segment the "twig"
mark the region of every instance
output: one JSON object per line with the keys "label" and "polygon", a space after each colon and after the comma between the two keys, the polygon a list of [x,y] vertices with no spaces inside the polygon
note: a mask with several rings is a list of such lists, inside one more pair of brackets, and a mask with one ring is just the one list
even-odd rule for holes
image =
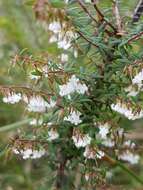
{"label": "twig", "polygon": [[106,19],[103,14],[99,9],[96,4],[96,0],[91,0],[94,6],[94,7],[98,14],[99,15],[99,19],[104,21],[113,29],[115,33],[117,32],[116,28],[108,21]]}
{"label": "twig", "polygon": [[16,86],[10,85],[6,86],[4,85],[0,85],[0,91],[4,91],[3,92],[6,90],[12,90],[10,91],[14,90],[17,91],[15,90],[19,91],[17,90],[21,91],[24,90],[30,93],[34,94],[38,94],[38,93],[45,96],[53,96],[55,95],[51,93],[47,93],[40,90],[41,91],[35,91],[32,89],[28,87],[22,86]]}
{"label": "twig", "polygon": [[133,15],[133,23],[136,22],[138,22],[140,18],[142,13],[143,13],[143,0],[139,0],[139,2],[136,7]]}
{"label": "twig", "polygon": [[123,35],[124,33],[122,26],[122,23],[119,11],[118,0],[113,0],[113,12],[115,16],[117,25],[117,30],[119,35]]}
{"label": "twig", "polygon": [[67,162],[67,158],[64,156],[62,152],[59,152],[58,156],[59,164],[57,171],[57,175],[56,186],[56,190],[60,190],[63,189],[64,182],[65,176],[65,167]]}
{"label": "twig", "polygon": [[127,42],[127,43],[131,43],[133,41],[138,39],[143,35],[143,31],[139,33],[132,36]]}
{"label": "twig", "polygon": [[15,138],[17,139],[11,139],[11,140],[14,144],[15,142],[28,143],[36,143],[43,144],[47,144],[50,142],[46,141],[45,141],[37,139],[25,139]]}
{"label": "twig", "polygon": [[85,40],[91,44],[92,45],[98,48],[99,48],[99,46],[89,39],[81,32],[77,30],[76,32]]}
{"label": "twig", "polygon": [[87,14],[91,19],[97,23],[99,23],[97,21],[90,13],[87,9],[83,2],[81,1],[83,0],[77,0],[79,4],[82,8]]}

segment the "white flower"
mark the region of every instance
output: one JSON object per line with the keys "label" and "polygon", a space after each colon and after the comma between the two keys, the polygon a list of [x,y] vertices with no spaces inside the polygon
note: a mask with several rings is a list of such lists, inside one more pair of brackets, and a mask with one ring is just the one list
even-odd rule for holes
{"label": "white flower", "polygon": [[68,55],[63,53],[61,55],[61,62],[64,63],[68,61]]}
{"label": "white flower", "polygon": [[48,78],[48,65],[44,65],[42,68],[42,72],[46,78],[47,76]]}
{"label": "white flower", "polygon": [[13,150],[14,154],[19,154],[19,152],[15,147]]}
{"label": "white flower", "polygon": [[103,151],[99,150],[98,152],[97,150],[96,156],[99,160],[100,159],[104,157],[105,155],[105,153]]}
{"label": "white flower", "polygon": [[75,90],[77,83],[77,82],[80,80],[76,78],[74,74],[69,80],[67,84],[61,85],[59,86],[60,90],[59,94],[62,96],[68,95],[75,92]]}
{"label": "white flower", "polygon": [[140,72],[132,79],[132,83],[135,84],[140,85],[138,86],[142,86],[143,76],[143,70],[142,68],[141,72]]}
{"label": "white flower", "polygon": [[53,33],[57,33],[61,32],[61,26],[60,22],[56,21],[53,21],[53,22],[49,24],[49,30],[53,32]]}
{"label": "white flower", "polygon": [[64,116],[64,121],[68,121],[72,123],[73,124],[77,125],[81,123],[82,121],[80,118],[81,113],[77,111],[71,111],[69,116],[65,117]]}
{"label": "white flower", "polygon": [[80,94],[84,94],[87,90],[88,92],[88,89],[86,85],[84,84],[79,83],[76,87],[76,88],[75,92],[76,91]]}
{"label": "white flower", "polygon": [[41,96],[34,96],[30,97],[28,104],[28,107],[27,108],[29,112],[45,112],[46,111],[47,103]]}
{"label": "white flower", "polygon": [[[57,44],[58,48],[62,48],[66,50],[70,49],[74,50],[74,48],[72,48],[72,40],[76,38],[77,38],[77,34],[71,30],[68,30],[67,32],[67,23],[65,22],[60,23],[59,21],[54,21],[49,24],[49,28],[48,29],[53,32],[53,33],[50,38],[49,41],[50,43],[57,42]],[[69,2],[66,0],[66,4],[67,3]]]}
{"label": "white flower", "polygon": [[30,158],[31,154],[32,156],[32,149],[27,149],[23,151],[22,149],[21,152],[23,159],[27,159]]}
{"label": "white flower", "polygon": [[135,148],[135,143],[133,142],[130,141],[132,140],[128,140],[124,142],[123,145],[124,146],[130,148]]}
{"label": "white flower", "polygon": [[56,106],[56,101],[55,101],[51,99],[50,98],[50,102],[46,104],[48,105],[45,107],[49,108],[52,108]]}
{"label": "white flower", "polygon": [[127,108],[128,107],[124,104],[119,102],[116,104],[112,104],[111,106],[112,110],[116,111],[121,114],[122,114],[130,120],[133,120],[138,119],[143,117],[143,110],[142,110],[139,112],[134,113],[132,109],[130,108],[131,109]]}
{"label": "white flower", "polygon": [[77,135],[73,135],[72,138],[72,139],[74,143],[77,148],[84,147],[85,147],[90,144],[91,140],[91,137],[87,134],[75,134]]}
{"label": "white flower", "polygon": [[127,161],[131,164],[137,164],[138,163],[140,158],[139,155],[135,154],[134,154],[128,150],[124,152],[120,155],[119,154],[119,159],[124,160],[122,161]]}
{"label": "white flower", "polygon": [[[72,31],[66,31],[66,33],[61,31],[61,32],[58,33],[58,38],[57,42],[58,48],[63,48],[64,50],[68,50],[70,48],[71,49],[72,48],[74,50],[72,47],[72,40],[76,38],[77,37],[76,33],[75,33]],[[64,27],[64,23],[63,26]],[[64,28],[63,29],[64,32]]]}
{"label": "white flower", "polygon": [[112,139],[108,138],[103,141],[102,142],[103,145],[107,147],[112,147],[116,144],[115,143]]}
{"label": "white flower", "polygon": [[48,137],[49,135],[48,140],[50,141],[54,140],[58,138],[59,138],[59,134],[58,133],[55,129],[50,129],[52,130],[48,131]]}
{"label": "white flower", "polygon": [[87,182],[90,178],[90,175],[91,174],[87,173],[85,175],[85,179]]}
{"label": "white flower", "polygon": [[122,128],[118,128],[117,131],[120,138],[122,138],[124,133],[124,129]]}
{"label": "white flower", "polygon": [[87,145],[83,154],[85,158],[90,159],[95,159],[96,155],[96,153],[94,149],[88,146]]}
{"label": "white flower", "polygon": [[77,58],[78,56],[78,51],[76,50],[74,50],[74,57]]}
{"label": "white flower", "polygon": [[73,88],[69,88],[70,86],[63,84],[65,85],[61,85],[59,86],[60,92],[59,91],[60,96],[62,96],[69,95],[69,94],[74,92],[74,89]]}
{"label": "white flower", "polygon": [[57,35],[53,34],[49,39],[49,43],[53,43],[58,41],[58,39]]}
{"label": "white flower", "polygon": [[102,139],[106,139],[107,137],[108,132],[109,134],[109,124],[107,123],[103,124],[101,124],[98,126],[99,130],[99,135],[101,138]]}
{"label": "white flower", "polygon": [[14,104],[19,102],[22,98],[21,93],[17,93],[17,94],[13,92],[12,92],[7,95],[8,96],[3,97],[3,102],[6,103]]}
{"label": "white flower", "polygon": [[86,146],[85,150],[83,156],[84,154],[84,158],[85,157],[88,159],[93,159],[97,158],[100,159],[104,157],[105,153],[104,152],[100,150],[96,151],[94,148],[87,146]]}
{"label": "white flower", "polygon": [[34,119],[36,118],[32,119],[30,122],[30,125],[42,125],[43,121],[43,119]]}
{"label": "white flower", "polygon": [[80,94],[84,94],[87,90],[88,92],[88,89],[86,85],[84,84],[82,84],[80,83],[78,77],[77,79],[75,75],[72,75],[72,76],[67,83],[68,84],[61,85],[59,86],[60,90],[59,94],[61,95],[59,96],[63,96],[70,95],[72,93],[76,92]]}
{"label": "white flower", "polygon": [[53,108],[56,104],[56,102],[52,100],[50,100],[50,103],[46,102],[41,96],[33,96],[29,98],[29,100],[24,99],[26,100],[26,103],[28,103],[27,110],[30,112],[45,112],[47,108]]}
{"label": "white flower", "polygon": [[46,151],[43,149],[39,150],[33,150],[31,157],[31,159],[35,159],[40,158],[45,155]]}
{"label": "white flower", "polygon": [[28,158],[34,159],[42,157],[46,152],[44,149],[37,150],[33,150],[30,148],[22,150],[13,149],[13,152],[16,154],[20,154],[21,155],[23,159],[30,159]]}
{"label": "white flower", "polygon": [[127,96],[131,96],[135,97],[139,92],[140,91],[135,90],[133,86],[131,84],[129,87],[125,88],[125,92],[128,92]]}
{"label": "white flower", "polygon": [[66,40],[67,39],[62,39],[64,40],[58,41],[57,45],[58,43],[58,48],[63,48],[65,50],[69,49],[71,46],[71,42]]}

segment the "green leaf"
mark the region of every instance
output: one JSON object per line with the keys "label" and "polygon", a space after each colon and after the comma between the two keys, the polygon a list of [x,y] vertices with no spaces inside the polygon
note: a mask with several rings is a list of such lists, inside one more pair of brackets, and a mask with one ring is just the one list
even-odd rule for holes
{"label": "green leaf", "polygon": [[26,120],[19,121],[15,123],[7,125],[0,127],[0,132],[3,132],[15,129],[21,127],[23,127],[21,126],[27,124],[32,120],[30,119],[24,119]]}

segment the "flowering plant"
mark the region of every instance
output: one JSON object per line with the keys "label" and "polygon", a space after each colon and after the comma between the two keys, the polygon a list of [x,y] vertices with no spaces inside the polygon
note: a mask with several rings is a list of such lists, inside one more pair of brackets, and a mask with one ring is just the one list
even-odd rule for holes
{"label": "flowering plant", "polygon": [[43,157],[48,160],[56,172],[56,176],[55,183],[51,183],[58,189],[64,188],[66,177],[71,174],[73,180],[75,173],[80,174],[80,182],[70,184],[70,189],[74,184],[74,188],[80,187],[93,189],[98,185],[106,185],[107,174],[109,174],[109,168],[119,166],[130,174],[139,182],[143,184],[143,181],[126,167],[122,162],[134,165],[139,163],[140,157],[137,152],[138,146],[128,138],[127,132],[123,121],[128,120],[135,120],[143,117],[142,93],[143,85],[142,52],[140,47],[137,54],[134,46],[141,46],[139,40],[142,34],[142,24],[140,27],[132,22],[131,18],[124,21],[120,15],[119,6],[118,1],[114,1],[108,6],[113,7],[113,18],[111,18],[111,12],[106,14],[101,4],[93,0],[62,1],[60,0],[37,0],[34,4],[34,10],[38,24],[49,34],[49,44],[54,48],[45,53],[41,52],[41,55],[32,55],[26,51],[16,55],[11,61],[16,68],[19,64],[24,69],[27,75],[25,80],[22,86],[1,86],[0,89],[3,95],[3,102],[10,104],[21,103],[25,109],[25,114],[29,118],[19,123],[29,125],[28,128],[18,131],[18,136],[12,139],[9,147],[12,153],[25,159],[37,159]]}

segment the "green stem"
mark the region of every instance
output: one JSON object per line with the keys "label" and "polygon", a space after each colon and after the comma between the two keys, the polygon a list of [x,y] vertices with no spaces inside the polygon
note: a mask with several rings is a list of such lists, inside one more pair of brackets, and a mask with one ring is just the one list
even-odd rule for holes
{"label": "green stem", "polygon": [[4,132],[10,130],[20,127],[25,124],[29,123],[31,119],[24,119],[26,120],[19,121],[15,123],[7,125],[0,127],[0,132]]}
{"label": "green stem", "polygon": [[112,158],[108,155],[106,155],[106,157],[111,164],[112,162],[112,165],[117,166],[118,166],[132,177],[138,182],[143,185],[143,180],[132,171],[127,167],[123,164],[117,160],[113,158]]}
{"label": "green stem", "polygon": [[141,177],[139,177],[133,172],[123,164],[121,162],[117,161],[116,162],[117,167],[118,166],[126,172],[131,176],[138,182],[143,185],[143,180],[141,179],[139,178]]}

